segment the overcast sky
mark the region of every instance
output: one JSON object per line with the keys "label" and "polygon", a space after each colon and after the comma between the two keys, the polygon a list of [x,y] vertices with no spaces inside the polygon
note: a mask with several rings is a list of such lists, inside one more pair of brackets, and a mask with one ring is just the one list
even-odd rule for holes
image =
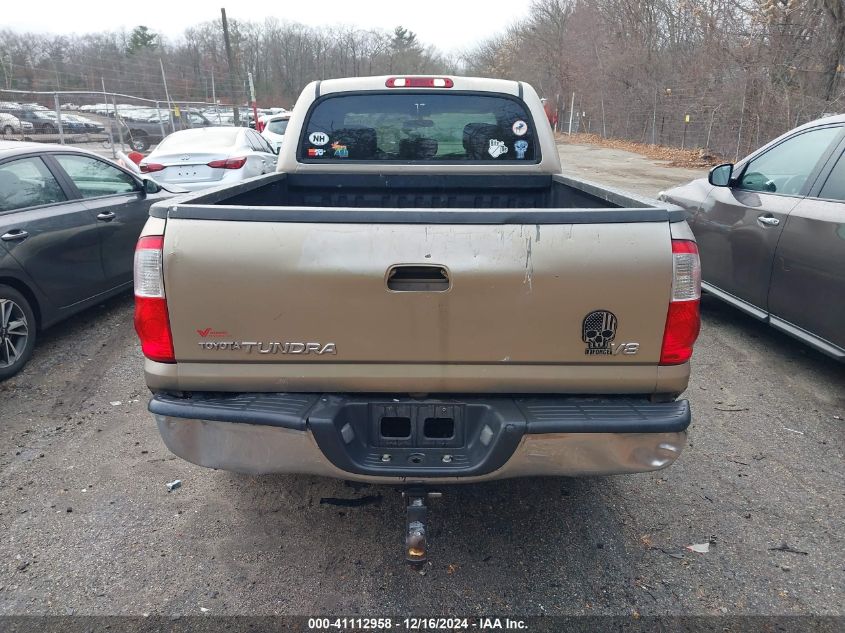
{"label": "overcast sky", "polygon": [[0,27],[20,31],[82,34],[95,31],[127,29],[143,24],[171,39],[179,38],[186,27],[220,17],[220,6],[225,6],[228,17],[243,20],[261,20],[270,16],[315,26],[343,24],[369,28],[391,29],[400,24],[416,32],[422,42],[435,45],[445,52],[460,51],[489,36],[499,32],[526,15],[530,0],[392,0],[260,0],[255,2],[222,0],[111,0],[107,2],[87,0],[41,0],[34,5],[21,0],[0,0],[3,5]]}

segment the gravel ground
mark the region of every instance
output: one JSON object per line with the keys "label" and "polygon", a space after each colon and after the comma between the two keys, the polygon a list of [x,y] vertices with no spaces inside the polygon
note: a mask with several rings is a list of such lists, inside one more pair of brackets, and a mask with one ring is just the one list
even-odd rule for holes
{"label": "gravel ground", "polygon": [[[585,479],[528,479],[452,488],[431,506],[431,561],[420,574],[400,561],[404,512],[396,490],[297,476],[249,477],[195,467],[168,454],[147,411],[140,356],[131,323],[131,297],[121,297],[45,332],[28,367],[0,389],[0,614],[40,614],[214,614],[589,614],[691,614],[842,615],[845,602],[843,424],[845,413],[845,367],[707,297],[703,303],[703,326],[688,394],[694,413],[689,445],[675,466],[657,473]],[[563,162],[580,175],[650,193],[698,174],[689,170],[669,169],[625,151],[562,146]],[[353,508],[322,504],[320,499],[373,497],[372,503]],[[690,552],[686,545],[709,543],[708,553]],[[168,493],[164,483],[179,478],[183,487]]]}

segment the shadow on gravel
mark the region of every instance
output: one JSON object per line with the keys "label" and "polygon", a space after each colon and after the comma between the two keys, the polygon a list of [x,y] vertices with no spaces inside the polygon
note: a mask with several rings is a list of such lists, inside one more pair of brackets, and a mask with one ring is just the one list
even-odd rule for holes
{"label": "shadow on gravel", "polygon": [[[227,536],[206,554],[230,560],[231,567],[221,575],[232,578],[261,578],[260,590],[275,596],[290,590],[290,578],[319,580],[320,589],[313,609],[356,610],[368,604],[380,613],[397,608],[433,609],[435,613],[450,605],[474,605],[539,612],[531,603],[560,592],[577,603],[611,585],[623,587],[637,565],[629,566],[630,554],[625,544],[624,522],[615,509],[612,478],[563,479],[555,478],[505,480],[491,483],[432,487],[445,495],[429,503],[429,562],[419,574],[403,562],[405,514],[399,487],[366,486],[316,478],[289,476],[235,477],[225,496],[242,528]],[[379,494],[379,503],[340,507],[321,504],[321,498],[368,498]],[[237,552],[247,556],[257,548],[262,553],[246,568]]]}
{"label": "shadow on gravel", "polygon": [[731,306],[710,295],[703,294],[701,304],[702,319],[704,323],[734,334],[738,338],[741,345],[760,348],[761,353],[774,363],[787,363],[796,365],[791,371],[823,372],[834,380],[838,379],[845,385],[845,364],[823,354],[807,345]]}
{"label": "shadow on gravel", "polygon": [[[65,339],[70,339],[92,328],[96,328],[99,322],[117,315],[123,310],[131,310],[134,303],[134,298],[131,291],[128,291],[101,303],[93,306],[39,333],[38,343],[41,345]],[[34,354],[38,356],[38,346]]]}

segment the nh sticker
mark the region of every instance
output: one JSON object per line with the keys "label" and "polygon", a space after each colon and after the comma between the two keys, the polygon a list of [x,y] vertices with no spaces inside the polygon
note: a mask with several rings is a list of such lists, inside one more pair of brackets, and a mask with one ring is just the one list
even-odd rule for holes
{"label": "nh sticker", "polygon": [[489,142],[488,152],[493,158],[497,158],[502,155],[508,153],[508,148],[504,141],[494,139],[490,139]]}
{"label": "nh sticker", "polygon": [[312,132],[309,136],[309,142],[314,145],[319,146],[323,146],[329,143],[329,137],[326,133],[320,132]]}

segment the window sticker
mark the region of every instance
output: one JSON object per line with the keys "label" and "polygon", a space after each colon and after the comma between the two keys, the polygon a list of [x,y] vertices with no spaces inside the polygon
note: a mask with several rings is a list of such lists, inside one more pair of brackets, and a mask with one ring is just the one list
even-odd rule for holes
{"label": "window sticker", "polygon": [[331,147],[333,151],[333,157],[338,158],[346,158],[349,156],[348,147],[336,142],[332,143]]}
{"label": "window sticker", "polygon": [[308,148],[307,155],[308,153],[308,157],[321,157],[325,155],[326,150],[321,148]]}
{"label": "window sticker", "polygon": [[526,122],[522,120],[518,120],[513,123],[512,127],[512,131],[514,135],[519,136],[524,136],[528,131],[528,126]]}
{"label": "window sticker", "polygon": [[308,137],[310,144],[318,146],[323,146],[329,143],[330,138],[326,133],[322,132],[312,132]]}
{"label": "window sticker", "polygon": [[528,142],[525,140],[519,140],[514,143],[514,147],[516,154],[516,158],[520,160],[524,159],[526,152],[528,148]]}
{"label": "window sticker", "polygon": [[494,139],[490,139],[489,142],[488,152],[493,158],[497,158],[502,155],[508,153],[508,148],[504,141]]}

